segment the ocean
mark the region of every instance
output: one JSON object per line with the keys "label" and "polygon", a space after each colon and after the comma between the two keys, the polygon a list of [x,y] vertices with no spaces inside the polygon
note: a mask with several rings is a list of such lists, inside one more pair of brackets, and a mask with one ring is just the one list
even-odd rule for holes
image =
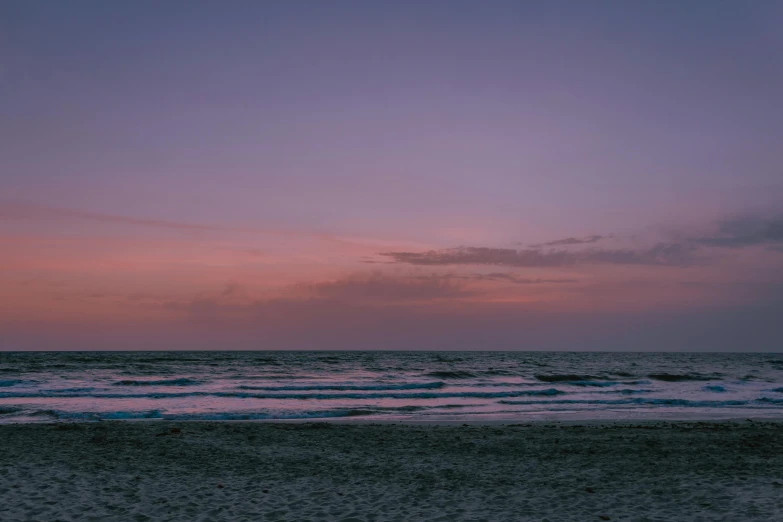
{"label": "ocean", "polygon": [[747,418],[783,418],[783,354],[525,352],[214,352],[0,352],[0,423],[127,419],[218,420],[327,419],[463,421],[467,420],[694,419]]}

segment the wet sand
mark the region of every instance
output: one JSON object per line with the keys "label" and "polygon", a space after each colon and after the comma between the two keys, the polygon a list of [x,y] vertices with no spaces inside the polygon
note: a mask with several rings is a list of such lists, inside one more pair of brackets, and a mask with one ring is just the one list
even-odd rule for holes
{"label": "wet sand", "polygon": [[598,520],[783,520],[783,424],[768,422],[675,423],[671,422],[560,424],[475,424],[463,425],[315,423],[152,422],[0,425],[0,521],[110,520],[114,521],[321,520],[362,521],[476,520],[551,521]]}

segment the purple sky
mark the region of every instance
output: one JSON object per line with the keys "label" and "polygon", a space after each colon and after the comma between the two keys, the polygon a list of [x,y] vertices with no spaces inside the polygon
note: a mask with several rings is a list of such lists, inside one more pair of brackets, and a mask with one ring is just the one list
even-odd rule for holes
{"label": "purple sky", "polygon": [[10,1],[0,2],[0,349],[223,348],[780,350],[783,340],[783,159],[783,4],[777,1],[317,2]]}

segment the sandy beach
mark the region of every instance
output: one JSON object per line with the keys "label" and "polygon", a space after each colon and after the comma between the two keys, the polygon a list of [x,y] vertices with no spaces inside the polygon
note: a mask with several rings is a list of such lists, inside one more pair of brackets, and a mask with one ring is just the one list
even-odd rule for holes
{"label": "sandy beach", "polygon": [[780,423],[743,421],[712,423],[467,424],[463,425],[312,423],[174,423],[153,421],[0,426],[0,519],[4,521],[129,520],[199,520],[336,520],[343,521],[474,520],[780,520],[783,516],[783,428]]}

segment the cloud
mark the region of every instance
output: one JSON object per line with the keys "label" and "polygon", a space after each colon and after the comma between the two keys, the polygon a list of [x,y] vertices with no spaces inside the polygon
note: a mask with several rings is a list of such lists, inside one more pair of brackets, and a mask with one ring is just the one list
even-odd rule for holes
{"label": "cloud", "polygon": [[691,243],[707,246],[731,248],[741,248],[746,246],[783,244],[783,217],[767,218],[756,216],[745,216],[725,219],[717,223],[717,233],[710,236],[688,238]]}
{"label": "cloud", "polygon": [[[772,245],[783,244],[783,216],[774,217],[754,215],[745,215],[724,218],[712,224],[715,230],[713,234],[696,237],[679,238],[678,242],[702,246],[736,248],[758,245]],[[571,237],[538,244],[530,245],[531,248],[592,244],[602,240],[614,237],[613,235],[592,235],[581,238]]]}
{"label": "cloud", "polygon": [[549,246],[565,246],[587,244],[595,243],[604,239],[614,237],[610,235],[606,236],[600,235],[593,235],[582,238],[571,237],[538,244],[530,245],[531,248],[539,248]]}
{"label": "cloud", "polygon": [[306,288],[312,298],[341,301],[362,302],[370,301],[377,302],[424,301],[438,299],[468,297],[476,293],[446,278],[435,276],[411,277],[393,277],[376,273],[369,276],[359,276],[340,280],[314,283],[306,285],[297,285]]}
{"label": "cloud", "polygon": [[445,279],[458,279],[476,281],[492,281],[505,282],[522,285],[545,284],[554,284],[575,283],[579,280],[563,278],[551,278],[547,279],[541,278],[523,278],[511,273],[494,272],[485,274],[478,273],[470,274],[445,274],[438,276],[427,276],[430,277],[439,277]]}
{"label": "cloud", "polygon": [[714,233],[696,237],[676,233],[674,240],[660,242],[649,248],[636,249],[628,248],[613,249],[599,248],[569,249],[559,248],[546,250],[541,247],[561,247],[592,244],[615,236],[609,235],[593,235],[581,238],[571,237],[533,245],[525,250],[468,246],[422,252],[396,251],[379,253],[394,263],[425,266],[480,265],[518,267],[562,267],[591,264],[626,265],[645,265],[679,267],[686,267],[706,262],[706,254],[699,255],[698,250],[703,247],[740,248],[764,245],[769,252],[783,252],[783,217],[742,216],[722,219],[713,225]]}
{"label": "cloud", "polygon": [[689,266],[698,262],[693,253],[696,247],[681,243],[659,243],[650,248],[642,250],[620,249],[590,249],[579,251],[526,249],[522,250],[480,247],[461,247],[450,249],[421,252],[386,252],[378,254],[390,258],[396,263],[427,266],[470,265],[480,265],[522,267],[561,267],[582,264],[650,265],[663,266]]}
{"label": "cloud", "polygon": [[517,284],[521,284],[525,285],[530,284],[560,284],[577,283],[578,281],[574,279],[562,278],[525,278],[519,277],[513,274],[503,273],[492,273],[488,274],[474,274],[471,279],[478,280],[505,281]]}
{"label": "cloud", "polygon": [[220,296],[227,297],[238,294],[242,291],[242,286],[237,283],[231,282],[225,284],[223,291],[222,291]]}
{"label": "cloud", "polygon": [[148,299],[144,295],[136,300],[140,306],[186,313],[188,317],[197,321],[247,317],[256,314],[259,310],[299,308],[306,309],[311,306],[332,305],[342,307],[384,307],[388,305],[417,305],[466,298],[478,295],[480,291],[467,288],[455,280],[437,275],[427,276],[392,276],[376,273],[367,275],[356,275],[337,280],[295,284],[289,287],[285,297],[267,298],[253,298],[239,285],[232,283],[227,284],[222,291],[211,293],[202,293],[186,300],[174,297]]}

